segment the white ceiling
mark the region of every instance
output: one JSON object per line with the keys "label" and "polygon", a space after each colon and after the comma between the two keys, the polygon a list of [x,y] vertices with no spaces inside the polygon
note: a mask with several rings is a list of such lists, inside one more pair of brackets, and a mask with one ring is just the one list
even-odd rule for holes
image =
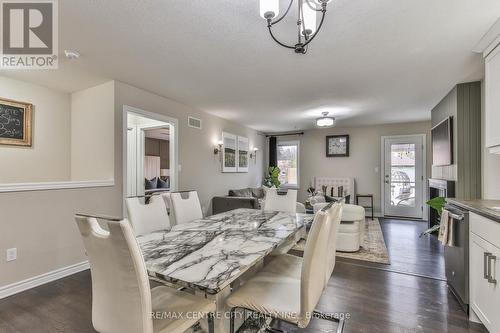
{"label": "white ceiling", "polygon": [[[483,69],[481,56],[470,51],[500,15],[500,0],[334,0],[330,5],[324,28],[312,44],[307,55],[298,55],[275,44],[268,35],[265,21],[259,17],[259,0],[192,0],[188,1],[128,0],[59,0],[60,50],[73,49],[83,54],[80,60],[62,63],[58,72],[10,72],[6,75],[32,81],[67,91],[74,91],[111,79],[117,79],[262,131],[280,131],[311,128],[315,119],[326,109],[339,119],[339,126],[348,126],[430,119],[430,110],[456,83],[481,78]],[[296,34],[294,21],[284,22],[277,31],[277,35],[292,42]],[[282,0],[281,10],[285,10],[286,0]]]}

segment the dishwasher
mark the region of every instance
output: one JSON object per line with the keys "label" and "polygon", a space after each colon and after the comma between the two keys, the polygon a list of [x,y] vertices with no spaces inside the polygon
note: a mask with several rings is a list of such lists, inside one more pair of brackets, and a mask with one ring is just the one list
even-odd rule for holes
{"label": "dishwasher", "polygon": [[447,282],[449,288],[455,296],[466,313],[468,313],[469,307],[469,212],[459,207],[452,205],[447,205],[446,208],[450,213],[450,217],[454,220],[453,226],[454,230],[454,246],[444,246],[445,271]]}

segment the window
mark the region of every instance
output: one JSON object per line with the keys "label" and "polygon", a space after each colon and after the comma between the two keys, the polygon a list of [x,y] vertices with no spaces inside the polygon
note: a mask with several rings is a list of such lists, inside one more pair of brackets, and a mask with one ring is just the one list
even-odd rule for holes
{"label": "window", "polygon": [[283,187],[299,187],[299,141],[287,141],[285,142],[278,142],[277,147],[277,164],[281,171],[280,174],[279,179]]}

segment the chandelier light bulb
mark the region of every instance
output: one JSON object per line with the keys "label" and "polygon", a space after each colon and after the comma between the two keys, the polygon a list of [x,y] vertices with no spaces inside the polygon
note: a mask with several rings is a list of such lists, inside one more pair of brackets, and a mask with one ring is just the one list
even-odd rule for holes
{"label": "chandelier light bulb", "polygon": [[[313,2],[308,3],[307,1],[303,1],[302,5],[303,17],[304,21],[302,26],[301,27],[301,31],[304,36],[310,36],[316,32],[317,26],[317,11],[312,8],[316,8],[316,4]],[[305,27],[305,32],[304,29],[304,25]]]}
{"label": "chandelier light bulb", "polygon": [[279,15],[279,0],[260,0],[260,16],[265,19],[268,20],[275,18]]}
{"label": "chandelier light bulb", "polygon": [[[298,54],[306,54],[308,50],[308,45],[315,39],[322,27],[326,16],[328,0],[288,0],[290,1],[283,14],[279,15],[279,0],[260,0],[260,16],[266,20],[270,36],[276,43],[283,47],[294,50]],[[296,32],[297,40],[293,43],[286,43],[279,40],[273,32],[273,27],[278,24],[284,22],[291,22],[284,18],[294,15],[297,28]],[[295,3],[299,9],[296,11],[290,10]]]}

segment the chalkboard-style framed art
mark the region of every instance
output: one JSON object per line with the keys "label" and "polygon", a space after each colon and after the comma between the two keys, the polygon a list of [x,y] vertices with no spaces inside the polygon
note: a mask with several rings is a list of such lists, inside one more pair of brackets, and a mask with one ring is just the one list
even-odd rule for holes
{"label": "chalkboard-style framed art", "polygon": [[0,98],[0,145],[6,145],[23,146],[32,147],[32,104]]}

